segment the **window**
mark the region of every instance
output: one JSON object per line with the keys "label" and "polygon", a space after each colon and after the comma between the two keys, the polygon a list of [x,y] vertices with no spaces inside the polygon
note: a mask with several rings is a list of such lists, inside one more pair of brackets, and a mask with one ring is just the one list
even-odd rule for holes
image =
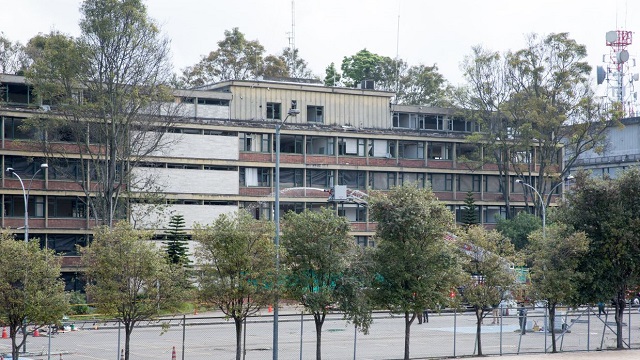
{"label": "window", "polygon": [[[281,153],[302,154],[303,152],[303,141],[304,137],[301,135],[281,135],[281,140],[280,149]],[[274,146],[275,149],[275,143]]]}
{"label": "window", "polygon": [[363,156],[365,156],[365,149],[366,139],[344,138],[338,138],[338,154],[340,155]]}
{"label": "window", "polygon": [[395,186],[396,186],[396,173],[392,172],[370,172],[369,177],[369,185],[372,189],[381,190],[387,190]]}
{"label": "window", "polygon": [[319,123],[323,123],[323,106],[307,106],[307,122]]}
{"label": "window", "polygon": [[485,185],[484,191],[488,193],[501,193],[502,188],[500,183],[500,179],[499,176],[484,175],[484,179]]}
{"label": "window", "polygon": [[366,222],[366,206],[359,204],[347,204],[341,203],[338,207],[338,215],[344,217],[348,220],[352,222]]}
{"label": "window", "polygon": [[400,141],[398,146],[399,152],[399,158],[410,159],[424,159],[424,142],[420,141]]}
{"label": "window", "polygon": [[395,157],[396,147],[396,140],[380,140],[376,139],[369,141],[369,156],[376,157],[383,157],[390,158]]}
{"label": "window", "polygon": [[481,188],[481,175],[467,175],[459,174],[457,177],[457,186],[456,184],[457,191],[467,192],[469,191],[476,192],[480,192]]}
{"label": "window", "polygon": [[281,119],[281,103],[278,103],[268,102],[266,106],[267,113],[266,114],[266,118],[271,120],[276,119]]}
{"label": "window", "polygon": [[27,128],[24,124],[23,126],[24,121],[23,119],[8,117],[4,117],[4,135],[5,139],[32,139],[35,137],[35,133],[33,129]]}
{"label": "window", "polygon": [[453,174],[428,174],[429,183],[430,183],[433,191],[452,191],[453,178]]}
{"label": "window", "polygon": [[334,172],[330,170],[307,170],[307,181],[306,186],[311,187],[323,188],[327,188],[332,187],[334,183],[333,179],[334,175]]}
{"label": "window", "polygon": [[456,146],[456,157],[458,161],[481,161],[481,149],[478,145],[465,143],[457,143]]}
{"label": "window", "polygon": [[428,159],[437,160],[451,160],[452,150],[452,143],[429,142],[428,147]]}
{"label": "window", "polygon": [[86,207],[85,203],[76,197],[50,197],[48,204],[48,213],[49,217],[68,218],[84,218],[86,215]]}
{"label": "window", "polygon": [[340,170],[338,176],[338,181],[339,185],[345,185],[351,189],[365,189],[365,180],[366,174],[364,171],[348,170]]}
{"label": "window", "polygon": [[402,185],[408,184],[412,184],[420,188],[424,188],[425,186],[425,174],[423,173],[416,173],[403,172],[399,173],[399,184]]}
{"label": "window", "polygon": [[[18,175],[24,180],[30,179],[37,171],[36,179],[44,179],[45,172],[43,168],[39,173],[41,163],[42,164],[47,162],[43,159],[37,158],[30,158],[18,156],[5,156],[5,168],[13,168]],[[16,177],[5,171],[5,177],[10,178],[17,179]],[[27,185],[25,182],[25,186]]]}
{"label": "window", "polygon": [[240,151],[253,152],[270,152],[270,134],[248,133],[239,133]]}
{"label": "window", "polygon": [[334,144],[335,138],[331,137],[311,136],[307,136],[306,143],[306,153],[312,155],[334,155]]}
{"label": "window", "polygon": [[271,185],[271,173],[270,168],[240,168],[240,172],[239,176],[240,180],[240,185],[248,187],[267,187]]}
{"label": "window", "polygon": [[371,237],[365,236],[355,236],[355,240],[357,245],[361,247],[375,247],[375,243],[374,240],[371,239]]}
{"label": "window", "polygon": [[280,168],[280,184],[281,188],[299,187],[303,187],[303,169],[286,169]]}
{"label": "window", "polygon": [[504,206],[482,206],[484,217],[484,223],[489,224],[496,224],[498,219],[506,219],[506,211]]}
{"label": "window", "polygon": [[[8,217],[23,217],[25,213],[24,206],[24,196],[20,195],[10,196],[12,195],[5,195],[4,206],[4,215]],[[44,196],[36,196],[30,195],[28,203],[28,212],[30,217],[44,217]]]}

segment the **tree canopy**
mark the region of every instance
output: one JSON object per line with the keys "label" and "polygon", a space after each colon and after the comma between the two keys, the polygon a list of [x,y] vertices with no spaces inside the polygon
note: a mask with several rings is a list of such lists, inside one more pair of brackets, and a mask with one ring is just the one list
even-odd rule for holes
{"label": "tree canopy", "polygon": [[549,314],[549,321],[552,337],[552,352],[557,352],[555,333],[555,317],[557,305],[579,305],[580,303],[578,291],[581,283],[585,280],[585,274],[579,271],[578,267],[588,249],[589,242],[584,232],[571,233],[569,228],[563,224],[555,224],[547,228],[545,236],[541,231],[537,231],[530,236],[531,241],[528,249],[531,265],[531,282],[532,298],[545,301]]}
{"label": "tree canopy", "polygon": [[[586,151],[599,149],[604,139],[604,130],[617,115],[607,111],[597,99],[593,90],[589,84],[591,68],[586,61],[586,48],[569,37],[568,33],[559,33],[546,36],[530,35],[526,45],[523,49],[502,54],[476,46],[461,66],[468,84],[456,92],[456,100],[466,118],[477,121],[485,131],[476,133],[469,137],[470,142],[483,144],[484,161],[496,164],[499,170],[501,186],[508,216],[510,216],[510,174],[514,173],[534,185],[540,194],[548,194],[554,183],[565,177],[578,156]],[[527,192],[539,209],[543,206],[535,195]],[[566,147],[564,165],[560,163],[561,159],[561,147]]]}
{"label": "tree canopy", "polygon": [[499,306],[500,302],[508,297],[515,284],[515,278],[512,268],[517,261],[516,252],[510,240],[494,230],[489,231],[478,225],[469,227],[458,239],[459,247],[466,249],[463,256],[465,256],[464,267],[467,273],[472,275],[464,285],[463,297],[466,302],[473,308],[476,315],[476,338],[477,354],[482,357],[482,339],[481,334],[483,319],[492,308]]}
{"label": "tree canopy", "polygon": [[447,232],[452,230],[454,223],[453,214],[436,197],[430,189],[422,189],[407,185],[400,187],[396,187],[386,193],[378,193],[371,197],[369,204],[372,219],[377,222],[376,233],[377,245],[372,256],[372,264],[374,276],[371,295],[372,300],[377,306],[404,314],[405,322],[405,336],[404,359],[409,359],[410,326],[418,314],[429,308],[435,308],[439,305],[447,304],[449,300],[449,293],[461,283],[462,269],[452,243],[444,239]]}
{"label": "tree canopy", "polygon": [[[437,65],[429,66],[421,65],[409,66],[403,59],[393,59],[389,57],[379,55],[364,49],[351,56],[344,56],[341,67],[342,73],[342,82],[348,87],[357,87],[365,80],[371,80],[375,82],[377,90],[396,92],[396,102],[400,104],[435,106],[445,106],[449,104],[450,90],[443,76],[438,73]],[[328,67],[325,83],[330,79],[334,78],[335,70]]]}
{"label": "tree canopy", "polygon": [[188,251],[187,234],[185,230],[185,225],[184,216],[181,214],[175,214],[170,217],[168,228],[165,232],[165,240],[164,244],[166,247],[166,251],[168,259],[172,264],[176,264],[184,266],[190,263]]}
{"label": "tree canopy", "polygon": [[39,326],[58,323],[68,309],[68,300],[64,292],[64,283],[60,278],[61,267],[60,258],[56,257],[53,250],[41,249],[38,241],[23,242],[15,240],[12,234],[2,230],[0,234],[0,323],[9,327],[9,334],[11,341],[12,358],[18,359],[19,349],[24,344],[27,334],[27,326]]}
{"label": "tree canopy", "polygon": [[134,229],[128,224],[120,221],[111,228],[105,226],[96,229],[93,240],[89,246],[80,249],[82,262],[87,279],[86,292],[99,313],[114,317],[123,323],[125,331],[125,360],[129,359],[129,348],[132,332],[138,322],[156,317],[163,311],[176,311],[185,295],[183,283],[185,273],[181,267],[173,267],[167,262],[163,251],[151,241],[153,233]]}
{"label": "tree canopy", "polygon": [[568,225],[572,231],[584,232],[590,241],[586,256],[582,257],[577,270],[586,274],[585,279],[579,283],[583,301],[596,302],[614,300],[616,312],[615,317],[617,328],[617,348],[623,348],[622,331],[622,317],[626,302],[626,295],[629,288],[637,286],[640,282],[640,273],[638,269],[640,265],[640,170],[634,167],[615,179],[594,179],[583,173],[576,176],[576,182],[567,198],[567,202],[558,213],[558,221]]}
{"label": "tree canopy", "polygon": [[351,298],[345,299],[340,296],[348,293],[340,290],[347,280],[344,276],[352,266],[356,256],[356,246],[353,238],[349,233],[351,228],[347,219],[339,216],[332,210],[325,208],[319,211],[305,211],[299,214],[291,211],[285,215],[283,227],[282,244],[285,254],[283,263],[287,270],[285,291],[288,296],[303,305],[305,309],[313,315],[316,329],[316,359],[321,360],[321,342],[322,326],[330,307],[337,306],[343,308],[355,300]]}
{"label": "tree canopy", "polygon": [[272,302],[276,291],[275,249],[273,242],[274,227],[272,223],[255,219],[247,212],[242,210],[232,215],[222,214],[210,225],[195,227],[193,238],[197,244],[196,249],[197,271],[199,299],[205,303],[215,306],[234,321],[236,330],[236,360],[242,359],[242,328],[244,320]]}
{"label": "tree canopy", "polygon": [[[168,40],[161,37],[159,29],[155,22],[147,16],[146,9],[140,0],[86,0],[81,4],[80,38],[74,39],[56,32],[35,37],[28,45],[35,57],[34,62],[27,72],[27,79],[33,84],[34,92],[44,103],[54,106],[60,116],[54,120],[47,114],[29,120],[31,126],[48,134],[48,138],[42,140],[43,152],[51,156],[50,165],[61,171],[68,170],[81,172],[78,183],[86,193],[86,200],[95,220],[102,224],[112,225],[114,221],[125,217],[124,194],[133,189],[150,190],[155,186],[154,178],[134,171],[135,166],[141,159],[166,145],[163,128],[170,125],[177,109],[169,104],[173,97],[167,86],[171,77],[171,69],[168,59]],[[83,181],[92,177],[92,182]]]}
{"label": "tree canopy", "polygon": [[202,57],[199,62],[182,70],[181,85],[195,87],[228,80],[242,80],[255,79],[261,76],[292,78],[311,78],[313,75],[306,61],[300,57],[298,49],[285,48],[280,54],[265,56],[265,47],[257,40],[248,40],[245,35],[237,27],[230,30],[225,30],[224,39],[219,41],[217,49]]}

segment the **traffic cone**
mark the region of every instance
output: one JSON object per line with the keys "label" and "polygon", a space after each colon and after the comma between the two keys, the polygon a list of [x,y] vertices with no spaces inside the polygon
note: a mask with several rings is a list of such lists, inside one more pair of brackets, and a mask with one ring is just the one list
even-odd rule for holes
{"label": "traffic cone", "polygon": [[39,337],[40,336],[39,332],[40,331],[36,328],[33,333],[34,338],[35,337]]}
{"label": "traffic cone", "polygon": [[274,306],[270,305],[268,307],[268,312],[273,312],[273,307]]}
{"label": "traffic cone", "polygon": [[2,339],[6,339],[8,338],[8,334],[6,328],[7,327],[3,327],[2,334]]}
{"label": "traffic cone", "polygon": [[177,358],[177,356],[175,346],[173,346],[172,353],[172,360],[176,360]]}

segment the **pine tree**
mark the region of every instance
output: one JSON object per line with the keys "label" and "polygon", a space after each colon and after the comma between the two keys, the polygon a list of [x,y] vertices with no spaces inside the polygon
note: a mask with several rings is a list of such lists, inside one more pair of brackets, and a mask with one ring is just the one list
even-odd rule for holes
{"label": "pine tree", "polygon": [[165,236],[165,241],[167,256],[168,260],[173,264],[189,265],[187,238],[185,230],[184,231],[185,225],[184,216],[181,214],[176,214],[171,216]]}
{"label": "pine tree", "polygon": [[462,223],[467,227],[474,225],[479,224],[479,221],[477,212],[477,208],[475,204],[475,200],[471,191],[468,191],[464,203],[466,204],[462,210]]}

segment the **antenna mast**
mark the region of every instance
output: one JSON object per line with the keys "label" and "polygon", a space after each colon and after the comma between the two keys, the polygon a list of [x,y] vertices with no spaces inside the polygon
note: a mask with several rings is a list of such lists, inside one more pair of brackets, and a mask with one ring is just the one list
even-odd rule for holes
{"label": "antenna mast", "polygon": [[289,64],[290,70],[290,77],[296,77],[296,58],[295,35],[295,0],[291,0],[291,13],[292,15],[291,30],[289,38],[289,48],[291,53],[290,58],[291,63]]}
{"label": "antenna mast", "polygon": [[[607,92],[606,96],[610,101],[619,103],[622,107],[623,112],[627,116],[636,116],[636,111],[635,107],[637,100],[637,92],[634,91],[634,82],[639,80],[638,74],[629,74],[630,68],[630,56],[627,47],[632,44],[632,32],[624,30],[615,30],[606,32],[606,44],[610,49],[609,57],[603,56],[603,60],[607,67],[597,66],[597,83],[602,84],[606,79],[607,85]],[[635,66],[635,59],[631,59],[631,66]]]}

